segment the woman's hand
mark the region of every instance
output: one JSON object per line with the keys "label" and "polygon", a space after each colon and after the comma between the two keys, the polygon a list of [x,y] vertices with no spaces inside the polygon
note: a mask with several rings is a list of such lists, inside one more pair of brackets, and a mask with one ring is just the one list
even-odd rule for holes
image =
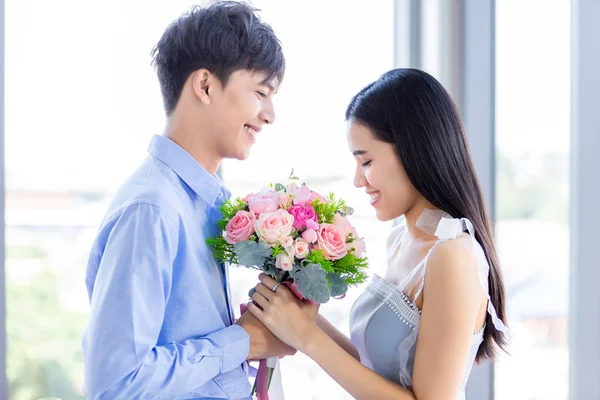
{"label": "woman's hand", "polygon": [[285,285],[279,285],[274,293],[272,289],[278,282],[262,273],[259,277],[261,282],[255,288],[256,292],[252,296],[253,301],[248,306],[248,311],[258,318],[272,333],[285,343],[302,351],[315,331],[319,329],[316,325],[316,321],[318,314],[319,305],[313,305],[302,302]]}

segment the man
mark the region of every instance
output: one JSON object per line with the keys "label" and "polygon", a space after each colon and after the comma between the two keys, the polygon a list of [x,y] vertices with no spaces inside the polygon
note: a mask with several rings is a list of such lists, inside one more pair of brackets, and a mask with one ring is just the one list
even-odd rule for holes
{"label": "man", "polygon": [[157,71],[167,116],[167,124],[163,135],[152,138],[148,158],[118,192],[110,206],[93,245],[87,268],[86,282],[91,305],[90,321],[83,338],[86,395],[92,399],[167,399],[250,398],[246,360],[293,354],[295,350],[282,343],[248,312],[234,324],[225,266],[216,264],[204,240],[217,233],[218,206],[231,195],[215,174],[223,158],[246,159],[263,125],[273,123],[275,118],[272,99],[284,74],[285,63],[280,43],[270,27],[262,22],[247,4],[221,1],[206,8],[196,7],[169,25],[153,52],[153,63]]}

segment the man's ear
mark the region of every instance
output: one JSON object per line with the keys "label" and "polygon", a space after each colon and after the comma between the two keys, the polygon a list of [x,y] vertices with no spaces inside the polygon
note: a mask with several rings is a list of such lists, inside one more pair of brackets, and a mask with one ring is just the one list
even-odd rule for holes
{"label": "man's ear", "polygon": [[210,97],[211,90],[215,90],[213,86],[215,81],[215,77],[206,69],[199,69],[193,73],[192,78],[192,83],[193,91],[195,95],[202,103],[207,105],[211,103],[211,95]]}

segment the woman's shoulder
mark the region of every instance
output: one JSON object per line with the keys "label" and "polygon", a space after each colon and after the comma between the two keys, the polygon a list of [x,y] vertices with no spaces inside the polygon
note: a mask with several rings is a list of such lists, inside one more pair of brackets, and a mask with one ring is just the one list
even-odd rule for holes
{"label": "woman's shoulder", "polygon": [[437,243],[432,249],[427,261],[426,281],[432,282],[436,282],[435,286],[443,286],[452,291],[456,290],[463,292],[467,290],[475,294],[481,292],[481,286],[479,280],[479,274],[478,259],[472,239],[466,235],[462,235],[456,238]]}

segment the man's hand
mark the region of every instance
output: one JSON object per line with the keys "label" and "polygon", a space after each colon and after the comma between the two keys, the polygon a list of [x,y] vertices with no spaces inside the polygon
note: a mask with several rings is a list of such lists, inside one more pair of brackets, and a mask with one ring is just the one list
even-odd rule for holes
{"label": "man's hand", "polygon": [[297,350],[285,344],[275,336],[253,315],[249,312],[246,312],[235,322],[246,331],[250,337],[250,351],[247,360],[256,360],[273,357],[281,357],[295,354]]}

